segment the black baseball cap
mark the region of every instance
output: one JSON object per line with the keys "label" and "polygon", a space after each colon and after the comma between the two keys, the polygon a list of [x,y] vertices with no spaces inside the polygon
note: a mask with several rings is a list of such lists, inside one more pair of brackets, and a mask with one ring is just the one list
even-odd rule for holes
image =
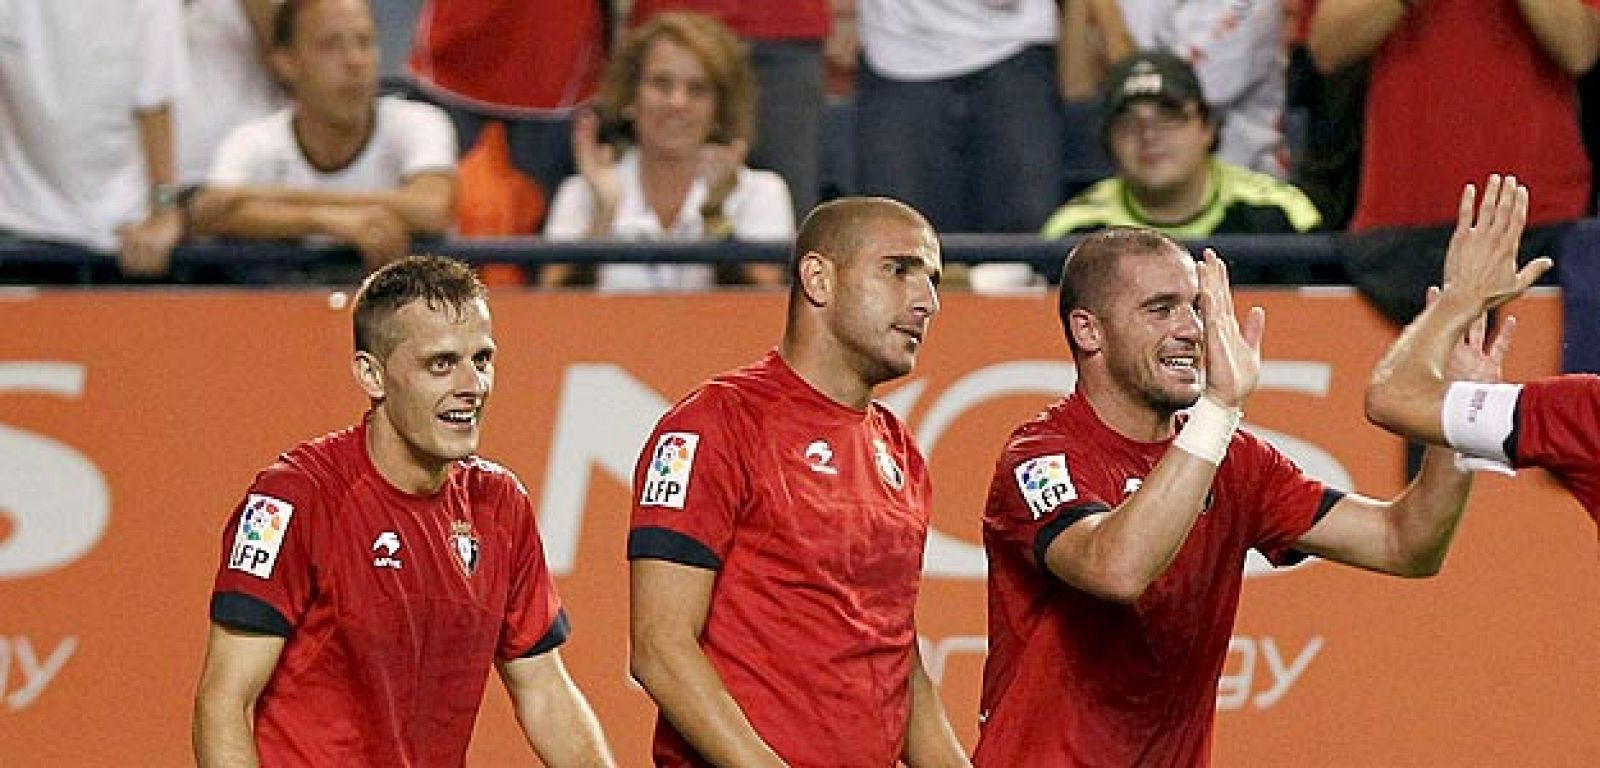
{"label": "black baseball cap", "polygon": [[1113,65],[1106,75],[1104,97],[1106,115],[1115,115],[1133,101],[1141,99],[1152,99],[1182,108],[1191,102],[1203,102],[1203,92],[1197,76],[1189,64],[1182,59],[1169,53],[1157,51],[1141,51],[1125,58]]}

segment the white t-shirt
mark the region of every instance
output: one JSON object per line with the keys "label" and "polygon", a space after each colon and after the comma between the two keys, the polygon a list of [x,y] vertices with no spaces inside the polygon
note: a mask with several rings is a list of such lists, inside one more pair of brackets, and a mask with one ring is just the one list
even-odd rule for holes
{"label": "white t-shirt", "polygon": [[278,111],[289,103],[286,94],[275,85],[267,69],[254,31],[240,0],[190,0],[184,5],[183,23],[192,69],[188,86],[177,99],[177,151],[179,178],[183,184],[199,184],[205,179],[215,152],[224,137],[238,124]]}
{"label": "white t-shirt", "polygon": [[292,127],[293,106],[240,125],[228,134],[216,153],[206,183],[217,186],[255,185],[348,192],[393,190],[418,173],[434,171],[453,172],[458,158],[454,128],[448,117],[436,106],[390,97],[377,99],[375,128],[367,144],[351,162],[339,169],[321,170],[312,165],[300,149]]}
{"label": "white t-shirt", "polygon": [[868,64],[878,73],[900,80],[933,80],[972,73],[1009,57],[1034,44],[1052,44],[1059,39],[1059,12],[1056,0],[859,0],[857,10],[860,42]]}
{"label": "white t-shirt", "polygon": [[1215,119],[1221,124],[1218,153],[1225,161],[1281,178],[1288,178],[1287,153],[1282,127],[1286,98],[1286,54],[1283,41],[1284,12],[1281,0],[1119,0],[1129,33],[1138,48],[1169,51],[1193,65]]}
{"label": "white t-shirt", "polygon": [[[629,149],[616,163],[620,195],[609,236],[625,240],[698,240],[704,236],[704,223],[699,211],[709,192],[704,179],[694,180],[674,222],[664,225],[646,201],[640,176],[640,162],[637,149]],[[734,237],[743,240],[787,240],[796,234],[790,195],[783,178],[770,171],[740,168],[734,189],[723,202],[723,213],[732,224]],[[597,285],[602,291],[701,290],[714,285],[714,268],[708,265],[652,264],[606,264],[599,267]],[[551,203],[544,233],[549,240],[566,241],[585,239],[596,212],[596,203],[590,187],[581,175],[564,179]]]}
{"label": "white t-shirt", "polygon": [[65,242],[110,252],[118,247],[117,229],[145,218],[150,184],[134,114],[170,104],[183,85],[186,68],[177,0],[0,0],[0,228],[28,237]]}

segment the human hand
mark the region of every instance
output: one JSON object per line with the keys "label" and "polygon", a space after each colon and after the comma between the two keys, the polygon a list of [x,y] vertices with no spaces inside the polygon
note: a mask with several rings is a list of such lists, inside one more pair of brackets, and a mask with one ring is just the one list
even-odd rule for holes
{"label": "human hand", "polygon": [[[1510,346],[1517,322],[1514,316],[1507,315],[1497,323],[1492,335],[1488,331],[1488,313],[1482,313],[1474,320],[1467,331],[1451,351],[1444,373],[1447,380],[1456,381],[1499,382],[1503,380],[1502,365]],[[1441,293],[1439,287],[1429,286],[1426,297],[1426,305],[1431,306],[1438,300]]]}
{"label": "human hand", "polygon": [[324,233],[342,242],[352,245],[360,252],[364,264],[370,270],[405,256],[409,248],[409,231],[403,219],[386,206],[374,204],[370,205],[332,205],[319,208],[320,228]]}
{"label": "human hand", "polygon": [[748,153],[748,141],[743,138],[735,138],[729,144],[708,143],[701,148],[698,163],[698,175],[706,182],[708,190],[706,204],[719,206],[733,190],[737,183],[737,172],[743,165]]}
{"label": "human hand", "polygon": [[572,144],[575,163],[580,174],[590,188],[598,209],[604,211],[614,211],[620,196],[620,184],[616,171],[616,150],[612,145],[599,141],[600,118],[593,110],[582,110],[574,118],[572,132]]}
{"label": "human hand", "polygon": [[1260,367],[1260,344],[1264,332],[1265,312],[1261,307],[1252,307],[1242,326],[1235,315],[1226,265],[1209,247],[1203,253],[1202,260],[1197,266],[1200,286],[1199,307],[1204,326],[1204,339],[1206,374],[1206,394],[1225,407],[1240,408],[1257,384]]}
{"label": "human hand", "polygon": [[183,236],[183,225],[181,213],[177,208],[165,207],[155,209],[142,221],[122,227],[119,231],[120,245],[117,264],[124,275],[155,276],[165,274],[170,265],[171,251]]}
{"label": "human hand", "polygon": [[1520,239],[1526,220],[1529,192],[1511,176],[1503,178],[1494,173],[1486,182],[1483,199],[1474,219],[1475,187],[1469,183],[1463,190],[1458,209],[1458,220],[1449,242],[1444,265],[1444,291],[1468,295],[1481,305],[1481,311],[1491,310],[1517,297],[1554,265],[1547,256],[1534,259],[1518,271],[1516,263]]}

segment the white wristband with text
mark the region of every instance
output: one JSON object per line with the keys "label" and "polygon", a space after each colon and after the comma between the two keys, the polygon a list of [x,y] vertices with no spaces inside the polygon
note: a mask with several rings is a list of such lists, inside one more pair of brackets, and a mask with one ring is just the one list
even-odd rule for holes
{"label": "white wristband with text", "polygon": [[1189,411],[1189,419],[1173,442],[1173,446],[1214,465],[1219,465],[1226,453],[1232,437],[1242,417],[1242,410],[1224,406],[1203,395]]}

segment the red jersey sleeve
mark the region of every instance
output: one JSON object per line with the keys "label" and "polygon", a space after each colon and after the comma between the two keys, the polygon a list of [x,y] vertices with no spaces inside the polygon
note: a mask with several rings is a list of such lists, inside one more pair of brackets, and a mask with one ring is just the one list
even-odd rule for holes
{"label": "red jersey sleeve", "polygon": [[731,546],[739,512],[746,495],[746,481],[738,453],[744,446],[733,396],[715,383],[692,394],[662,418],[641,451],[634,473],[632,516],[628,544],[628,559],[660,559],[718,571]]}
{"label": "red jersey sleeve", "polygon": [[261,473],[234,511],[222,534],[220,564],[215,578],[210,611],[212,621],[237,629],[288,637],[299,624],[311,602],[314,590],[311,544],[314,538],[312,529],[320,509],[314,483],[299,472],[278,465]]}
{"label": "red jersey sleeve", "polygon": [[502,476],[504,489],[501,502],[513,525],[515,546],[510,585],[497,653],[498,658],[505,659],[537,655],[561,646],[570,634],[570,627],[545,556],[537,526],[537,518],[525,488],[509,473]]}
{"label": "red jersey sleeve", "polygon": [[1516,466],[1538,466],[1563,476],[1575,469],[1592,472],[1600,462],[1600,375],[1565,375],[1529,381],[1523,386],[1516,411],[1514,432],[1507,449]]}
{"label": "red jersey sleeve", "polygon": [[1084,482],[1087,474],[1073,472],[1086,468],[1078,458],[1070,456],[1063,439],[1029,436],[1014,439],[999,459],[991,484],[985,510],[985,536],[989,544],[1011,550],[1046,573],[1044,556],[1053,540],[1069,526],[1088,515],[1108,511],[1112,507]]}
{"label": "red jersey sleeve", "polygon": [[1242,429],[1237,433],[1224,466],[1229,472],[1230,494],[1247,494],[1251,500],[1240,508],[1250,511],[1255,529],[1252,546],[1276,565],[1289,565],[1304,559],[1305,555],[1293,549],[1294,544],[1345,494],[1308,476],[1290,459],[1269,443]]}

